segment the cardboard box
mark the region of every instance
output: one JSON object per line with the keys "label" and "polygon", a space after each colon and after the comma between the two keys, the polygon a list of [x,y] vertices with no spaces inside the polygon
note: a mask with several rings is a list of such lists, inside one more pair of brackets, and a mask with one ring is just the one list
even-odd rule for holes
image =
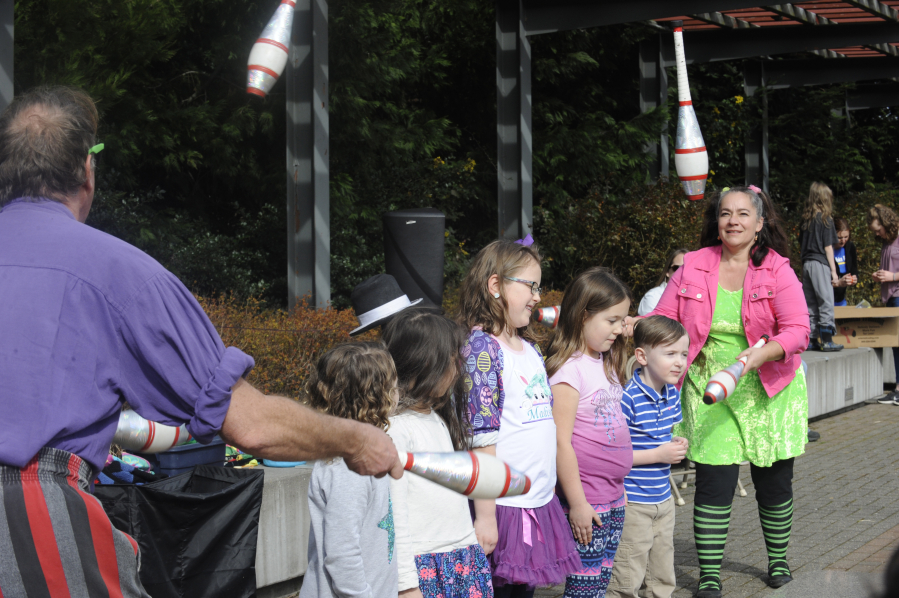
{"label": "cardboard box", "polygon": [[842,344],[846,348],[875,347],[899,347],[899,308],[858,308],[847,306],[834,307],[837,332],[833,339],[835,343]]}

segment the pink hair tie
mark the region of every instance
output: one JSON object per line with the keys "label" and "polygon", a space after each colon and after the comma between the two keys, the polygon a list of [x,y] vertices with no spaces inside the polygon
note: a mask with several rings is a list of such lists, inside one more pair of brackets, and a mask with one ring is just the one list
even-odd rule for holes
{"label": "pink hair tie", "polygon": [[756,193],[756,194],[761,193],[761,189],[754,185],[751,185],[751,184],[747,186],[749,189]]}

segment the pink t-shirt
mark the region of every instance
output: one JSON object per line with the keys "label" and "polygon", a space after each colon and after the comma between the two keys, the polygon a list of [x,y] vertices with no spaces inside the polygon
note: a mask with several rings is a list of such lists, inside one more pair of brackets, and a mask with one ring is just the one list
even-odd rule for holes
{"label": "pink t-shirt", "polygon": [[596,359],[576,352],[550,379],[551,387],[564,382],[579,392],[579,403],[572,435],[572,445],[577,457],[581,480],[587,501],[592,504],[606,503],[620,498],[624,491],[624,478],[631,470],[633,463],[633,452],[630,435],[620,404],[623,392],[621,384],[610,382],[605,373],[602,358]]}

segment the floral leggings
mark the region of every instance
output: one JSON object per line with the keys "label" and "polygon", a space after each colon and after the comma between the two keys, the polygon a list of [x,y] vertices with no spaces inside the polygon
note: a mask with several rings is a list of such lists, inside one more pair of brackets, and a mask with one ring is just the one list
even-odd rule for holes
{"label": "floral leggings", "polygon": [[599,515],[602,523],[598,525],[594,520],[592,531],[592,541],[586,545],[578,544],[578,549],[582,564],[582,570],[567,577],[564,598],[603,598],[610,581],[615,557],[623,530],[625,509],[623,505],[610,508],[606,505],[592,505]]}
{"label": "floral leggings", "polygon": [[493,598],[494,594],[490,569],[487,558],[480,545],[476,544],[445,553],[431,553],[414,556],[419,576],[419,588],[424,598]]}

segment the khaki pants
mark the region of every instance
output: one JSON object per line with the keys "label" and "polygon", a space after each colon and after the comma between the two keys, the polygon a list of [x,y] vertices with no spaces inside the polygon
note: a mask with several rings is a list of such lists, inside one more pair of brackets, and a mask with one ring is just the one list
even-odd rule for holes
{"label": "khaki pants", "polygon": [[674,499],[670,498],[661,504],[641,504],[629,502],[625,511],[624,527],[620,544],[615,557],[611,581],[606,593],[606,598],[637,598],[640,587],[646,585],[642,595],[648,598],[669,598],[675,589],[676,579],[674,568],[673,534],[675,521]]}

